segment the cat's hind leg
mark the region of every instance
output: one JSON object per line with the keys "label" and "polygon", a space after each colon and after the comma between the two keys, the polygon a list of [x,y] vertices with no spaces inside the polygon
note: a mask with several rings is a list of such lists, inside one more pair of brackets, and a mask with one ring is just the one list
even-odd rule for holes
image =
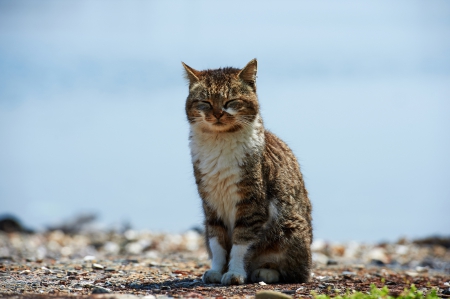
{"label": "cat's hind leg", "polygon": [[273,269],[269,269],[261,268],[254,270],[251,274],[251,281],[256,283],[259,282],[271,283],[275,283],[279,282],[280,278],[280,274],[277,270]]}

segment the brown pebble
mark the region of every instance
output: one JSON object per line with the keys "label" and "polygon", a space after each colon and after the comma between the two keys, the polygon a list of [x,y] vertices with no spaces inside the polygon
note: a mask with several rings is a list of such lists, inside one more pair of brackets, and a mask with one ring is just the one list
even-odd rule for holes
{"label": "brown pebble", "polygon": [[279,292],[273,291],[259,291],[261,292],[257,292],[255,298],[258,299],[290,299],[293,297]]}

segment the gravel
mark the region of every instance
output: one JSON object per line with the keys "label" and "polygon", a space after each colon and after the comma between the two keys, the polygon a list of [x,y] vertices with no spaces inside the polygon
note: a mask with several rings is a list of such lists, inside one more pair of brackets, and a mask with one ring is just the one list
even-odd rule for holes
{"label": "gravel", "polygon": [[0,298],[45,298],[50,296],[58,298],[133,298],[160,299],[164,298],[249,297],[265,298],[276,291],[280,298],[297,297],[311,298],[311,291],[321,294],[344,294],[347,290],[368,291],[372,283],[381,288],[385,284],[393,295],[399,294],[413,283],[421,291],[428,292],[433,288],[438,290],[438,295],[443,298],[450,298],[450,251],[445,242],[411,242],[403,239],[395,243],[369,244],[354,242],[340,244],[317,240],[312,245],[315,266],[313,270],[311,282],[302,284],[273,284],[257,283],[238,286],[206,285],[201,280],[201,276],[210,266],[202,235],[195,231],[188,231],[182,234],[166,234],[143,231],[128,230],[122,233],[114,231],[88,230],[75,233],[65,233],[61,230],[42,233],[0,232]]}

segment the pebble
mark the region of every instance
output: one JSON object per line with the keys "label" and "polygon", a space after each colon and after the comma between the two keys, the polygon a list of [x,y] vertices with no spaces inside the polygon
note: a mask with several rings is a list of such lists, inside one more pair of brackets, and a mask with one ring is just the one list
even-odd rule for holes
{"label": "pebble", "polygon": [[293,297],[283,293],[274,291],[260,291],[256,293],[255,299],[289,299],[293,298]]}
{"label": "pebble", "polygon": [[288,289],[280,291],[285,294],[295,294],[296,292],[296,290],[291,290]]}
{"label": "pebble", "polygon": [[101,265],[96,263],[93,263],[92,266],[93,269],[104,269],[104,266]]}
{"label": "pebble", "polygon": [[142,289],[143,285],[138,281],[137,281],[130,283],[129,286],[130,287],[134,289]]}
{"label": "pebble", "polygon": [[257,283],[260,285],[264,285],[262,286],[267,285],[264,281],[263,281]]}
{"label": "pebble", "polygon": [[106,273],[107,272],[116,272],[116,269],[112,267],[108,267],[104,269]]}
{"label": "pebble", "polygon": [[84,261],[92,261],[96,259],[95,256],[89,255],[88,255],[84,257]]}
{"label": "pebble", "polygon": [[343,271],[341,274],[344,276],[348,276],[348,277],[352,276],[356,276],[358,274],[355,272],[347,271]]}
{"label": "pebble", "polygon": [[327,276],[317,276],[316,279],[322,282],[328,282],[333,280],[333,277]]}
{"label": "pebble", "polygon": [[424,267],[418,266],[414,269],[419,273],[424,273],[429,271],[429,267]]}
{"label": "pebble", "polygon": [[[314,248],[315,260],[314,273],[311,274],[311,282],[299,285],[281,285],[275,286],[264,282],[242,286],[219,287],[204,285],[200,278],[210,264],[203,237],[193,230],[183,234],[168,234],[133,231],[128,234],[128,238],[119,232],[106,232],[94,230],[76,234],[53,233],[19,234],[0,234],[0,253],[4,253],[5,257],[0,257],[0,293],[16,294],[22,292],[29,294],[70,294],[86,296],[91,293],[110,290],[106,298],[113,297],[120,293],[132,293],[141,296],[150,295],[149,299],[153,299],[170,296],[184,296],[191,293],[201,297],[251,297],[260,289],[275,289],[278,294],[294,293],[293,289],[303,296],[315,289],[319,291],[330,290],[345,290],[356,286],[366,289],[371,281],[380,282],[383,277],[396,288],[403,287],[406,281],[425,288],[427,280],[439,273],[446,273],[441,280],[432,282],[431,286],[438,286],[443,290],[449,291],[450,257],[450,250],[444,247],[422,246],[406,241],[401,244],[390,243],[375,245],[353,242],[342,244],[335,244],[324,241],[317,243]],[[125,246],[132,243],[140,244],[139,255],[131,255]],[[367,258],[374,257],[381,252],[387,259],[371,266]],[[402,279],[395,278],[400,272]],[[384,267],[372,269],[379,264]],[[350,277],[350,281],[343,278]]]}
{"label": "pebble", "polygon": [[19,273],[19,274],[26,275],[30,274],[32,272],[29,270],[25,270],[20,272]]}
{"label": "pebble", "polygon": [[110,289],[99,286],[94,286],[92,289],[92,294],[98,294],[107,293],[111,293],[111,290]]}

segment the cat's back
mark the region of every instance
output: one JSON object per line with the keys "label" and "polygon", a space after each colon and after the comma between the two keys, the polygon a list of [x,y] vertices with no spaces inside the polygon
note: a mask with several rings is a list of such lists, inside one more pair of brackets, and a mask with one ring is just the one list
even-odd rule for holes
{"label": "cat's back", "polygon": [[297,158],[287,144],[274,134],[269,131],[265,131],[265,147],[262,161],[263,171],[267,184],[267,194],[271,197],[275,197],[280,204],[280,213],[287,218],[299,217],[306,221],[308,227],[309,237],[312,238],[311,217],[311,205]]}

